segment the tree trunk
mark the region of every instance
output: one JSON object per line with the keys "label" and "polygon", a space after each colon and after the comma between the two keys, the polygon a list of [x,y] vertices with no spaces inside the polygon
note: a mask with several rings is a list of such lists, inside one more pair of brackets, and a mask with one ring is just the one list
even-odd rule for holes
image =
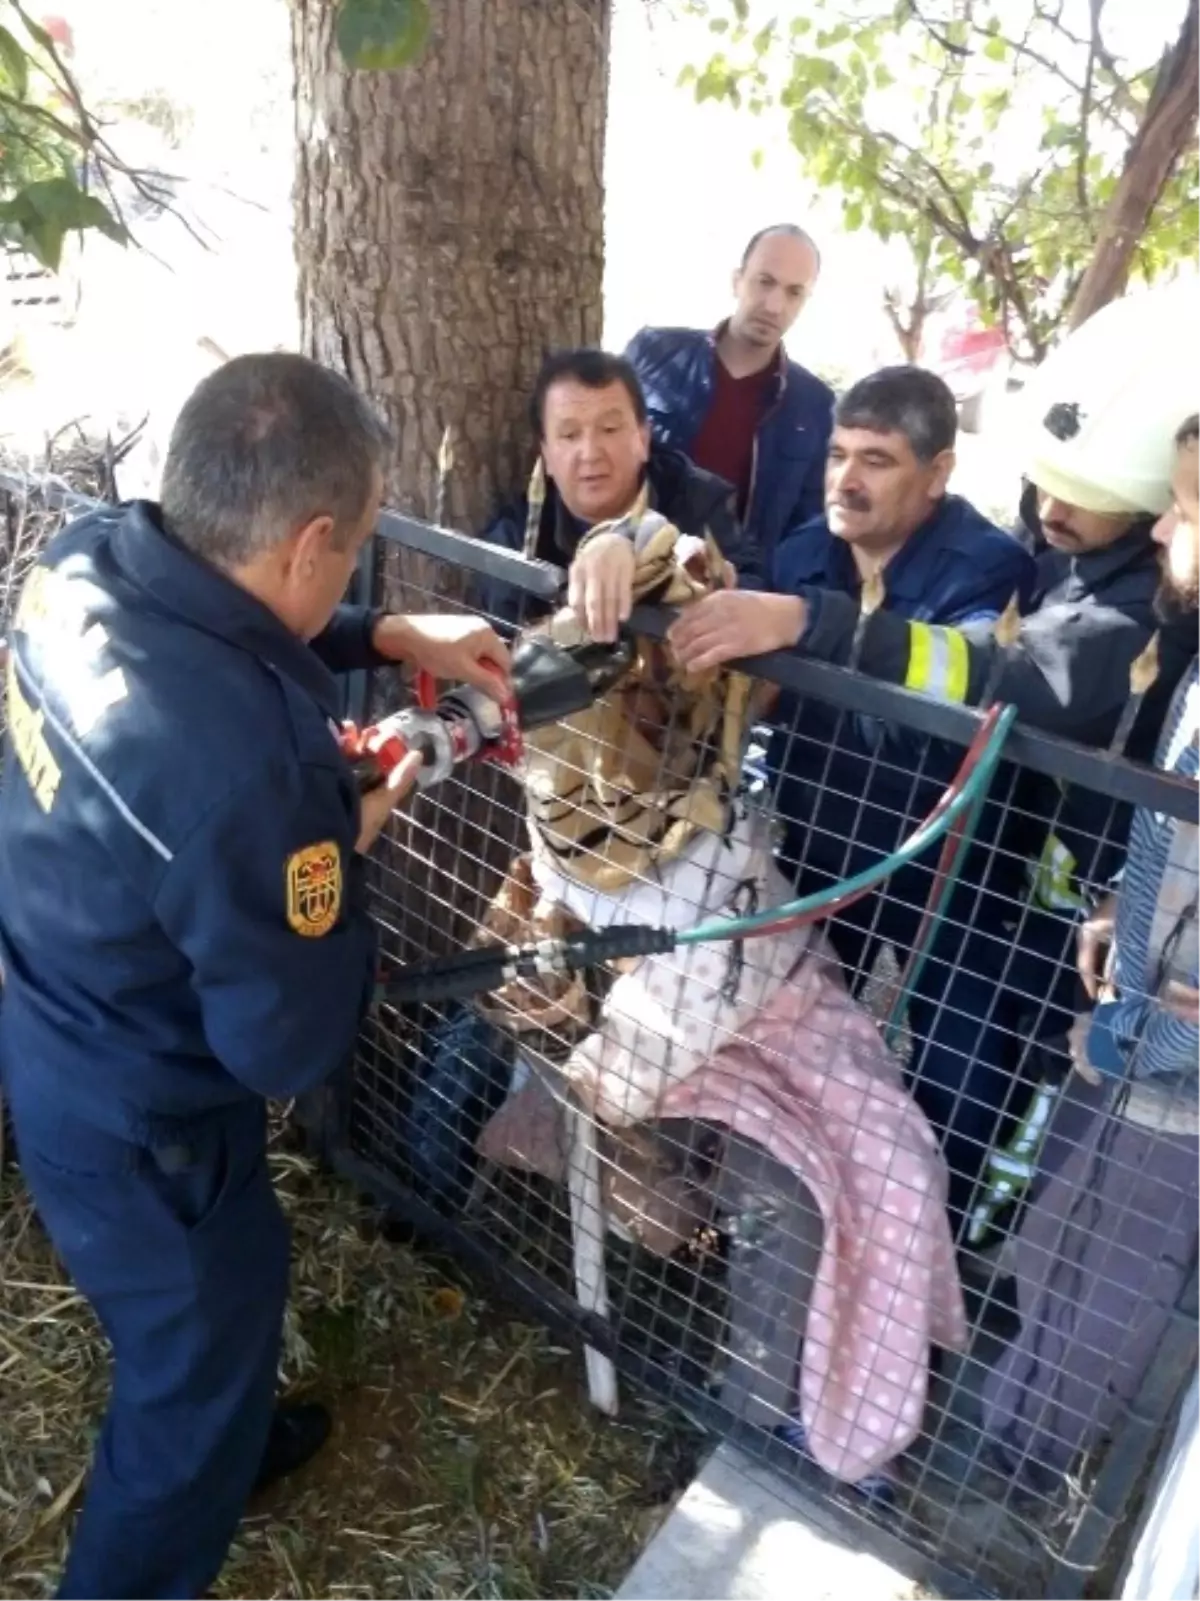
{"label": "tree trunk", "polygon": [[1123,293],[1128,281],[1134,253],[1177,161],[1196,134],[1200,72],[1198,68],[1198,0],[1190,0],[1179,38],[1163,58],[1143,120],[1130,147],[1122,174],[1101,224],[1095,252],[1071,305],[1069,328],[1078,327],[1103,306]]}
{"label": "tree trunk", "polygon": [[[451,428],[454,457],[443,518],[450,527],[478,533],[500,500],[523,490],[535,455],[527,409],[537,368],[549,348],[598,343],[602,332],[603,170],[611,0],[432,0],[432,37],[414,65],[392,73],[351,72],[338,54],[334,36],[336,0],[291,0],[297,132],[295,235],[303,349],[345,374],[382,409],[397,435],[387,503],[427,519],[437,506],[438,455],[445,428]],[[522,794],[510,775],[476,764],[465,786],[453,779],[399,812],[374,858],[377,903],[387,956],[409,961],[461,947],[477,928],[501,874],[526,838]],[[376,600],[402,611],[442,610],[465,595],[461,572],[391,548],[376,579]],[[379,673],[368,715],[394,709],[396,687]]]}
{"label": "tree trunk", "polygon": [[435,0],[430,44],[411,68],[389,73],[349,72],[334,41],[335,0],[293,0],[292,27],[298,145],[295,232],[303,347],[313,357],[344,372],[381,406],[396,431],[397,444],[388,500],[397,508],[429,517],[434,507],[439,445],[446,425],[453,429],[454,459],[446,508],[449,525],[477,531],[498,499],[521,488],[532,464],[533,441],[525,418],[537,367],[548,348],[599,342],[602,327],[603,161],[611,0]]}

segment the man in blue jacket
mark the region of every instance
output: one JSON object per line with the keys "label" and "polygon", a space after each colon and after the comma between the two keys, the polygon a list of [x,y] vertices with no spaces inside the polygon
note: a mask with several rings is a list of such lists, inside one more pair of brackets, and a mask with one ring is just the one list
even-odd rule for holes
{"label": "man in blue jacket", "polygon": [[804,229],[788,224],[768,227],[751,238],[734,278],[735,310],[715,331],[644,327],[630,343],[627,354],[643,385],[655,440],[684,452],[698,465],[735,485],[739,513],[764,575],[770,572],[776,547],[786,531],[822,512],[825,457],[832,423],[833,393],[825,383],[786,355],[782,341],[810,297],[820,270],[819,251]]}
{"label": "man in blue jacket", "polygon": [[[729,592],[702,600],[674,625],[671,637],[683,665],[697,671],[753,654],[795,647],[818,611],[825,590],[858,598],[865,583],[882,584],[881,608],[919,624],[956,624],[994,620],[1014,597],[1023,604],[1033,584],[1034,562],[1019,543],[946,488],[955,462],[956,406],[948,386],[929,371],[909,366],[882,369],[853,386],[837,405],[826,476],[827,513],[790,534],[775,554],[771,593]],[[842,716],[831,708],[784,694],[778,707],[768,763],[777,779],[776,808],[785,828],[784,859],[796,865],[800,891],[807,894],[853,876],[892,852],[933,804],[957,762],[955,752],[867,716]],[[851,979],[859,985],[870,970],[878,939],[909,950],[917,931],[930,880],[928,868],[918,865],[892,877],[886,894],[866,897],[834,922],[830,933]]]}
{"label": "man in blue jacket", "polygon": [[376,975],[375,944],[363,887],[363,854],[416,774],[412,759],[397,768],[392,785],[361,798],[338,743],[336,671],[400,659],[489,689],[507,654],[489,627],[473,619],[410,619],[337,606],[378,514],[386,433],[348,382],[296,355],[241,356],[206,379],[184,406],[169,445],[160,507],[142,501],[89,514],[60,532],[28,579],[7,646],[8,745],[0,803],[0,1061],[23,1173],[54,1244],[113,1344],[113,1389],[59,1594],[90,1598],[202,1596],[213,1584],[251,1490],[300,1464],[324,1440],[330,1421],[319,1406],[275,1408],[276,1379],[288,1275],[288,1235],[266,1164],[266,1098],[288,1099],[312,1088],[347,1061]]}

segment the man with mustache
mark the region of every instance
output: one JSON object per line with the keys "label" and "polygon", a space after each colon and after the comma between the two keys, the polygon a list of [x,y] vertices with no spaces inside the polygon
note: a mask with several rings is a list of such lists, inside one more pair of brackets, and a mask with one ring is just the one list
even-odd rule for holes
{"label": "man with mustache", "polygon": [[[1174,686],[1195,649],[1195,614],[1165,622],[1156,607],[1161,573],[1152,528],[1170,502],[1174,430],[1191,394],[1196,307],[1186,286],[1119,303],[1094,317],[1054,352],[1029,386],[1025,513],[1037,555],[1035,603],[1011,645],[996,641],[991,622],[939,626],[884,605],[858,631],[859,670],[964,704],[976,704],[982,693],[1016,706],[1023,721],[1082,743],[1108,745],[1130,693],[1130,667],[1158,631],[1159,669],[1128,740],[1127,754],[1149,757]],[[942,1138],[951,1170],[950,1207],[957,1219],[978,1243],[987,1239],[992,1210],[976,1188],[1007,1115],[1018,1129],[1033,1090],[1028,1039],[1064,1036],[1075,1010],[1071,947],[1085,887],[1115,868],[1128,819],[1111,803],[1074,785],[1063,796],[1053,781],[1022,772],[991,861],[970,860],[909,1004],[915,1096]],[[858,601],[831,585],[806,585],[783,596],[710,596],[677,625],[673,636],[684,663],[696,669],[770,649],[790,649],[835,663],[849,663],[859,623]],[[1016,1194],[1033,1166],[1000,1153]]]}
{"label": "man with mustache", "polygon": [[[672,629],[671,640],[684,666],[700,671],[739,656],[796,645],[796,617],[814,592],[838,600],[856,616],[864,588],[882,584],[881,606],[901,628],[993,623],[1014,595],[1024,599],[1032,585],[1033,560],[1014,538],[992,525],[963,498],[946,493],[953,467],[957,420],[954,398],[944,382],[929,371],[907,366],[884,369],[856,383],[837,404],[826,472],[826,513],[790,535],[775,556],[771,594],[735,591],[698,602]],[[956,764],[956,753],[874,718],[841,715],[828,706],[783,695],[768,764],[778,777],[777,810],[786,827],[783,855],[797,867],[800,893],[821,889],[858,873],[893,851],[933,802]],[[927,891],[928,871],[921,866],[894,878],[886,896],[868,896],[831,925],[830,933],[853,986],[862,986],[881,938],[906,949],[915,937]]]}
{"label": "man with mustache", "polygon": [[835,396],[825,383],[787,356],[782,342],[810,298],[820,271],[820,254],[807,232],[792,223],[767,227],[754,235],[732,280],[737,303],[731,316],[714,331],[673,328],[643,328],[626,350],[644,389],[655,440],[682,451],[698,465],[735,486],[739,516],[764,572],[768,572],[775,548],[788,529],[819,514],[823,503],[823,472]]}
{"label": "man with mustache", "polygon": [[[1027,1211],[1013,1251],[1022,1330],[986,1379],[983,1395],[987,1463],[1037,1493],[1052,1492],[1080,1453],[1112,1426],[1138,1390],[1179,1300],[1195,1253],[1197,1226],[1197,1053],[1200,1042],[1197,982],[1197,827],[1142,807],[1134,815],[1120,891],[1104,900],[1079,932],[1079,971],[1094,1009],[1080,1015],[1069,1033],[1076,1074],[1056,1109],[1045,1150],[1069,1151]],[[1160,612],[1194,616],[1200,592],[1200,495],[1198,491],[1198,418],[1193,414],[1179,429],[1171,505],[1154,529],[1164,568]],[[1195,784],[1200,760],[1200,685],[1194,653],[1168,712],[1154,764]],[[1103,971],[1098,957],[1105,946],[1112,951]]]}

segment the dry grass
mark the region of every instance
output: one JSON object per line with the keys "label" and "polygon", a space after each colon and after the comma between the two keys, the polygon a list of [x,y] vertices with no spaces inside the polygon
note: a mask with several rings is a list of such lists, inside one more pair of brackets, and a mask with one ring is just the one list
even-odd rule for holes
{"label": "dry grass", "polygon": [[[313,1465],[251,1509],[214,1594],[230,1597],[421,1597],[600,1596],[618,1584],[694,1466],[697,1439],[652,1404],[626,1393],[621,1422],[606,1423],[588,1410],[580,1389],[580,1360],[504,1307],[481,1297],[455,1267],[388,1240],[376,1214],[277,1135],[271,1161],[294,1231],[294,1275],[284,1363],[288,1386],[331,1402],[338,1417],[335,1438]],[[107,1387],[107,1350],[85,1304],[71,1291],[31,1211],[17,1172],[10,1167],[0,1187],[0,1594],[39,1597],[51,1591]]]}

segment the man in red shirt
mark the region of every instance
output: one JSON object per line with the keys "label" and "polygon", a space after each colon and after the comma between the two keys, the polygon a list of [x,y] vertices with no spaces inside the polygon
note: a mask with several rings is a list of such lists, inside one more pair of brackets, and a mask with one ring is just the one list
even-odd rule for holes
{"label": "man in red shirt", "polygon": [[823,474],[833,406],[833,393],[822,381],[786,356],[782,341],[806,303],[819,275],[820,256],[808,233],[793,223],[766,228],[752,238],[734,277],[736,311],[712,333],[682,329],[642,329],[626,352],[643,385],[655,439],[686,453],[699,466],[731,482],[737,492],[739,513],[766,571],[779,540],[790,529],[819,514],[823,508]]}

